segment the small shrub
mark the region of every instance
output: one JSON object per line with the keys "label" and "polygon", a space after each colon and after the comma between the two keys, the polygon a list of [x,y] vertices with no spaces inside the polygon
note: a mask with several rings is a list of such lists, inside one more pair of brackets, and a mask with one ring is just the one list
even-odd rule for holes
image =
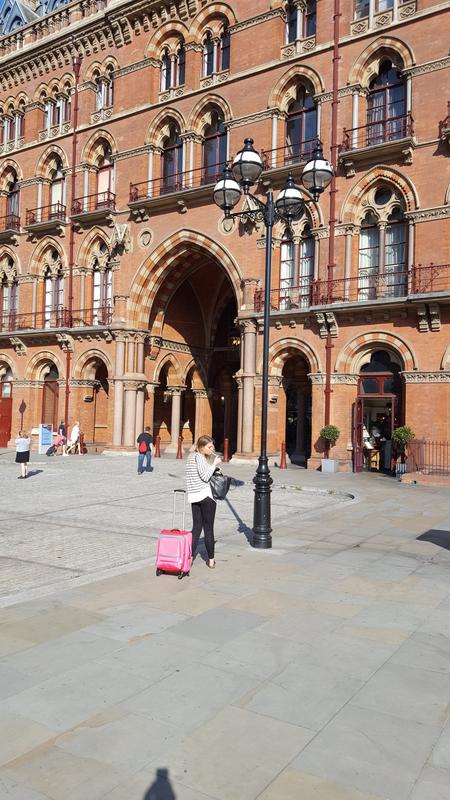
{"label": "small shrub", "polygon": [[340,430],[336,426],[332,425],[326,425],[321,429],[320,434],[321,437],[332,446],[336,443],[340,435]]}
{"label": "small shrub", "polygon": [[394,449],[398,452],[404,453],[407,445],[415,438],[415,434],[409,426],[400,426],[393,431],[392,436],[392,442]]}

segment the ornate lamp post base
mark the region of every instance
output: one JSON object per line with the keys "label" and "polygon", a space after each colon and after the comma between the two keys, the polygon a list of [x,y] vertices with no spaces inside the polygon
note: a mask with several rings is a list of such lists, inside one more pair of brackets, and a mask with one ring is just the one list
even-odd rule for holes
{"label": "ornate lamp post base", "polygon": [[271,508],[271,488],[273,481],[269,470],[267,457],[260,457],[257,470],[253,482],[255,486],[254,493],[253,539],[252,544],[254,548],[263,549],[269,549],[272,547]]}

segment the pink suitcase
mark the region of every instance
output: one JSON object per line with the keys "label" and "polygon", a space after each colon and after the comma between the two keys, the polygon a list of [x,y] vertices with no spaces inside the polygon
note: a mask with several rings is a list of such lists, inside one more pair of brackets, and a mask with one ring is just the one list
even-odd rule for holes
{"label": "pink suitcase", "polygon": [[[172,529],[165,529],[161,531],[158,538],[156,560],[156,575],[158,576],[165,572],[170,573],[177,573],[180,581],[185,575],[189,576],[192,560],[192,535],[190,531],[181,530],[173,527]],[[182,528],[185,528],[186,491],[181,489],[174,489],[173,519],[171,524],[175,525],[176,501],[177,494],[183,494]]]}

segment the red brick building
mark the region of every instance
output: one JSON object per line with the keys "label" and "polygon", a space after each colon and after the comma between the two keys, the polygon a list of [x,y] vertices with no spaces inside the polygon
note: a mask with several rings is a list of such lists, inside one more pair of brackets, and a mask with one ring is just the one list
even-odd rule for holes
{"label": "red brick building", "polygon": [[[424,0],[360,0],[342,5],[337,18],[334,0],[229,2],[76,0],[67,4],[34,8],[0,37],[1,128],[0,157],[0,445],[5,446],[20,426],[36,429],[40,422],[58,424],[68,404],[70,422],[79,418],[87,441],[101,446],[131,447],[145,422],[170,449],[181,432],[187,447],[199,433],[212,432],[219,447],[228,437],[232,452],[248,458],[258,452],[262,353],[261,293],[264,264],[264,231],[259,224],[226,222],[212,200],[212,188],[224,165],[249,135],[263,154],[265,168],[258,191],[281,188],[290,170],[298,182],[317,138],[337,165],[336,184],[290,230],[278,223],[274,231],[269,380],[269,452],[277,453],[283,439],[293,460],[317,469],[324,448],[318,434],[324,423],[327,390],[330,421],[342,430],[334,452],[345,469],[363,465],[363,426],[389,440],[392,425],[406,423],[425,438],[450,441],[450,176],[450,114],[449,3]],[[387,464],[391,452],[386,445],[375,466]],[[82,59],[77,82],[73,57]]]}

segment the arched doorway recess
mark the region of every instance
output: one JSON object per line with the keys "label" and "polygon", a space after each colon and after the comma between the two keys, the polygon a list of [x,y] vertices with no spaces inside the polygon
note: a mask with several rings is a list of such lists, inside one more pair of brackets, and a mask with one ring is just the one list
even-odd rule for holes
{"label": "arched doorway recess", "polygon": [[6,447],[11,435],[12,409],[12,371],[9,365],[0,361],[0,447]]}
{"label": "arched doorway recess", "polygon": [[282,385],[285,397],[285,427],[284,436],[286,444],[286,451],[292,463],[305,466],[311,454],[311,425],[312,403],[311,386],[308,376],[310,368],[305,358],[301,355],[292,355],[285,361],[282,372]]}
{"label": "arched doorway recess", "polygon": [[57,366],[52,363],[43,369],[43,383],[42,404],[41,423],[47,425],[52,425],[55,431],[58,425],[59,380],[59,372]]}
{"label": "arched doorway recess", "polygon": [[203,249],[184,249],[176,261],[177,283],[172,272],[161,285],[152,304],[148,326],[151,334],[158,339],[154,380],[157,385],[155,391],[153,426],[155,435],[160,435],[162,447],[167,450],[175,449],[178,436],[182,434],[184,448],[190,448],[198,436],[206,433],[214,436],[217,448],[222,450],[225,437],[229,440],[230,454],[237,448],[237,388],[234,376],[240,367],[240,336],[235,324],[238,310],[234,287],[225,269]]}
{"label": "arched doorway recess", "polygon": [[354,469],[357,473],[363,470],[382,472],[390,472],[392,467],[392,431],[403,422],[403,385],[400,373],[404,367],[398,355],[386,350],[374,350],[368,354],[360,366],[356,401],[353,413],[353,439]]}

